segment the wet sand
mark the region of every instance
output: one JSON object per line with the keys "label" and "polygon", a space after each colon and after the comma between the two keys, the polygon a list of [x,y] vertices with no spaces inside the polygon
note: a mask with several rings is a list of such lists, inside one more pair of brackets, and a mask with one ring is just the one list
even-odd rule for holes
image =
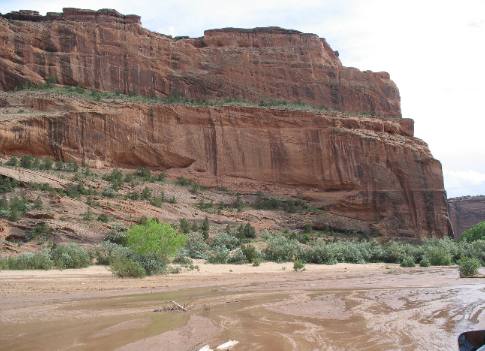
{"label": "wet sand", "polygon": [[[80,270],[52,271],[0,271],[0,350],[197,350],[206,344],[215,346],[232,338],[240,342],[234,350],[457,350],[456,336],[464,330],[485,328],[485,279],[459,279],[456,267],[406,268],[385,264],[319,266],[307,264],[305,272],[292,272],[292,264],[265,263],[258,267],[247,265],[200,265],[200,270],[175,275],[151,277],[143,279],[116,279],[105,267],[91,267]],[[189,305],[189,312],[153,312],[166,305],[172,300]]]}

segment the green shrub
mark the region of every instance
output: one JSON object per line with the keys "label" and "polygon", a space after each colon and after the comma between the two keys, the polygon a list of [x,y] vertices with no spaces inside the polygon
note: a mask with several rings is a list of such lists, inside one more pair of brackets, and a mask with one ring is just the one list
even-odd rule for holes
{"label": "green shrub", "polygon": [[207,241],[209,237],[209,229],[210,229],[208,217],[206,216],[200,228],[201,231],[203,236],[204,240]]}
{"label": "green shrub", "polygon": [[7,193],[12,191],[18,186],[18,182],[14,179],[8,177],[2,176],[0,176],[0,193]]}
{"label": "green shrub", "polygon": [[210,251],[208,257],[208,262],[211,263],[216,264],[214,263],[224,264],[228,262],[230,251],[227,247],[223,246],[214,246]]}
{"label": "green shrub", "polygon": [[466,258],[462,258],[459,262],[459,268],[460,276],[463,277],[472,277],[477,275],[481,264],[479,260],[475,258],[471,258],[465,257]]}
{"label": "green shrub", "polygon": [[246,258],[247,261],[251,263],[255,261],[259,258],[260,260],[261,256],[261,253],[257,251],[257,250],[254,246],[250,245],[244,245],[240,247],[242,248],[241,249]]}
{"label": "green shrub", "polygon": [[87,267],[90,263],[90,256],[86,250],[75,244],[71,243],[64,245],[59,245],[52,249],[51,253],[51,257],[53,261],[55,266],[60,269],[78,268],[82,268]]}
{"label": "green shrub", "polygon": [[187,219],[183,218],[182,217],[179,221],[179,230],[183,233],[188,234],[190,231],[190,224]]}
{"label": "green shrub", "polygon": [[192,258],[199,259],[207,259],[209,250],[209,245],[205,242],[201,233],[197,232],[193,232],[188,234],[185,249],[187,251],[187,255]]}
{"label": "green shrub", "polygon": [[280,209],[290,213],[305,211],[310,209],[307,203],[301,200],[297,200],[289,199],[284,200],[270,197],[266,197],[262,194],[258,194],[257,198],[253,206],[258,209],[275,210]]}
{"label": "green shrub", "polygon": [[19,161],[17,157],[16,156],[12,156],[6,163],[7,166],[16,167],[20,166],[19,165]]}
{"label": "green shrub", "polygon": [[117,169],[113,169],[110,174],[106,175],[103,179],[109,181],[113,190],[118,191],[121,187],[123,183],[123,173],[119,170]]}
{"label": "green shrub", "polygon": [[485,240],[479,240],[469,243],[468,242],[464,243],[464,250],[466,254],[463,254],[464,257],[472,257],[476,258],[481,261],[481,265],[485,265]]}
{"label": "green shrub", "polygon": [[182,186],[188,186],[192,185],[193,182],[189,179],[182,176],[178,176],[176,180],[176,184]]}
{"label": "green shrub", "polygon": [[265,258],[270,261],[281,262],[287,262],[291,261],[300,254],[300,247],[297,241],[292,239],[288,239],[282,235],[272,235],[267,240],[267,246],[265,250],[264,249]]}
{"label": "green shrub", "polygon": [[295,259],[293,263],[293,269],[295,272],[302,271],[304,269],[305,265],[303,261],[299,259]]}
{"label": "green shrub", "polygon": [[101,194],[103,197],[112,198],[116,197],[117,194],[115,189],[113,187],[109,187],[105,189],[104,189]]}
{"label": "green shrub", "polygon": [[46,240],[51,236],[52,232],[51,228],[45,223],[40,223],[35,226],[32,229],[28,234],[27,237],[28,240]]}
{"label": "green shrub", "polygon": [[143,266],[138,262],[128,257],[115,257],[111,263],[110,268],[114,275],[121,278],[131,277],[136,278],[141,278],[145,276],[146,272]]}
{"label": "green shrub", "polygon": [[143,224],[133,226],[128,230],[127,237],[127,246],[136,253],[143,256],[155,256],[166,261],[177,253],[179,249],[183,247],[186,241],[186,237],[182,234],[179,234],[171,225],[157,222],[158,221],[152,219]]}
{"label": "green shrub", "polygon": [[98,222],[99,221],[105,223],[109,222],[110,219],[109,216],[103,213],[101,214],[97,217]]}
{"label": "green shrub", "polygon": [[423,267],[427,267],[431,266],[431,264],[428,258],[427,257],[423,257],[420,262],[420,266]]}
{"label": "green shrub", "polygon": [[244,253],[241,249],[242,248],[236,248],[236,249],[230,252],[227,261],[228,263],[237,264],[243,264],[248,262],[248,261]]}
{"label": "green shrub", "polygon": [[35,253],[26,253],[16,256],[11,256],[7,258],[0,258],[0,269],[21,270],[31,269],[36,270],[40,269],[45,270],[51,269],[53,266],[53,262],[50,257],[48,251],[42,251]]}
{"label": "green shrub", "polygon": [[241,239],[249,239],[256,238],[256,233],[255,229],[250,223],[246,223],[245,225],[242,224],[238,227],[237,232],[237,237],[239,237]]}
{"label": "green shrub", "polygon": [[485,221],[479,223],[468,229],[463,232],[459,240],[463,241],[472,242],[479,240],[485,240]]}
{"label": "green shrub", "polygon": [[405,256],[401,261],[400,266],[403,267],[415,267],[415,264],[414,257],[410,256]]}
{"label": "green shrub", "polygon": [[211,246],[214,247],[224,247],[228,249],[228,250],[232,250],[238,247],[240,243],[239,239],[236,237],[228,233],[225,232],[217,234],[215,237],[212,238]]}
{"label": "green shrub", "polygon": [[104,240],[110,242],[120,245],[126,245],[127,241],[127,229],[123,226],[122,226],[117,225],[112,227],[105,237]]}
{"label": "green shrub", "polygon": [[318,241],[305,249],[303,255],[306,262],[318,264],[333,264],[337,263],[337,252],[334,246],[329,245],[322,241]]}
{"label": "green shrub", "polygon": [[450,253],[443,247],[439,246],[431,246],[426,248],[424,256],[425,257],[429,260],[430,264],[434,266],[447,266],[452,264],[452,257]]}
{"label": "green shrub", "polygon": [[147,181],[150,181],[151,179],[151,171],[148,169],[144,167],[141,167],[137,169],[135,173],[136,176],[141,178]]}

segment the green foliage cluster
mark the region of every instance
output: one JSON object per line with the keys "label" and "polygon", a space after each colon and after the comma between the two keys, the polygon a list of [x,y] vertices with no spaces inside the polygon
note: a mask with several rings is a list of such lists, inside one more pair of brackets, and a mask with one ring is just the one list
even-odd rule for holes
{"label": "green foliage cluster", "polygon": [[204,187],[192,180],[182,176],[178,177],[177,176],[176,183],[177,185],[185,187],[189,187],[191,193],[196,194],[200,192],[200,191],[204,189]]}
{"label": "green foliage cluster", "polygon": [[27,253],[16,256],[12,256],[4,258],[0,258],[0,269],[20,270],[31,269],[41,269],[46,270],[54,268],[64,269],[73,268],[82,268],[88,266],[91,262],[91,258],[87,250],[73,243],[70,244],[54,246],[51,250],[46,250],[35,253]]}
{"label": "green foliage cluster", "polygon": [[12,221],[16,221],[23,217],[28,210],[33,206],[25,197],[21,196],[15,196],[8,199],[5,197],[0,198],[0,218],[6,218]]}
{"label": "green foliage cluster", "polygon": [[271,197],[267,197],[262,194],[258,194],[257,198],[253,205],[256,209],[273,210],[282,210],[290,213],[301,212],[305,211],[312,210],[310,206],[305,202],[301,200],[297,199],[279,199]]}
{"label": "green foliage cluster", "polygon": [[278,100],[263,99],[258,103],[243,100],[233,99],[227,99],[197,100],[186,98],[179,94],[174,94],[164,98],[143,96],[130,93],[124,94],[120,92],[107,92],[85,89],[79,86],[57,86],[52,83],[48,83],[37,85],[27,84],[19,88],[19,90],[42,91],[50,93],[83,98],[96,101],[107,100],[116,100],[145,103],[150,104],[182,104],[192,106],[231,106],[254,107],[273,109],[279,109],[296,111],[331,112],[324,108],[311,105],[299,102],[293,102]]}
{"label": "green foliage cluster", "polygon": [[49,158],[40,158],[30,155],[24,155],[19,158],[15,156],[10,157],[10,158],[5,164],[6,166],[17,167],[21,167],[26,169],[41,170],[49,170],[53,169],[61,171],[73,172],[77,172],[79,168],[78,164],[74,161],[65,162],[59,161],[55,162]]}
{"label": "green foliage cluster", "polygon": [[464,257],[458,262],[460,275],[462,277],[472,277],[477,275],[478,274],[481,263],[477,258]]}
{"label": "green foliage cluster", "polygon": [[14,179],[8,177],[2,176],[0,176],[0,194],[3,193],[7,193],[12,191],[18,186],[18,182]]}
{"label": "green foliage cluster", "polygon": [[462,241],[473,242],[479,240],[485,240],[485,221],[483,221],[464,231],[460,237],[461,242]]}
{"label": "green foliage cluster", "polygon": [[343,241],[327,242],[321,239],[314,240],[308,244],[304,244],[286,235],[277,234],[266,237],[267,248],[263,252],[267,260],[279,262],[288,262],[298,258],[308,263],[325,264],[333,264],[341,262],[352,263],[367,263],[376,262],[397,263],[409,268],[418,263],[424,267],[428,266],[449,265],[458,263],[463,257],[470,257],[478,259],[481,264],[485,264],[485,241],[479,240],[472,243],[454,241],[450,239],[428,240],[419,245],[412,245],[407,243],[391,242],[382,245],[375,241]]}

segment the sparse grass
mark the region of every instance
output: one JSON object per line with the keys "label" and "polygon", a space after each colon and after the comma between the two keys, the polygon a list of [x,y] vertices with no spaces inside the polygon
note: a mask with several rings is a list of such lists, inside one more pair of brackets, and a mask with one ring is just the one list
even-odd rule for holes
{"label": "sparse grass", "polygon": [[159,97],[152,97],[137,95],[129,95],[118,92],[107,92],[85,89],[78,86],[56,86],[52,84],[45,84],[39,85],[27,84],[17,90],[30,91],[40,91],[52,94],[62,95],[96,101],[117,101],[136,102],[150,104],[180,104],[199,107],[204,106],[229,106],[252,107],[298,111],[338,113],[327,109],[299,102],[293,102],[263,98],[260,102],[252,102],[243,100],[231,99],[213,99],[197,100],[188,98],[178,95],[174,95],[163,98]]}

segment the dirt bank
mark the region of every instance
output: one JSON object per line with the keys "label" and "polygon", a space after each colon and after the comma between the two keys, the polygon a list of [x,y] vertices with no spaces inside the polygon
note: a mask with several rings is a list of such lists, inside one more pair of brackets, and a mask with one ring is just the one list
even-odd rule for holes
{"label": "dirt bank", "polygon": [[[456,336],[463,330],[485,328],[485,279],[459,279],[456,267],[439,267],[404,269],[397,266],[384,264],[319,266],[307,264],[305,272],[293,273],[291,264],[265,263],[258,267],[247,265],[200,265],[200,270],[175,275],[151,277],[143,279],[116,279],[105,267],[90,267],[86,269],[62,271],[0,271],[0,350],[117,350],[195,350],[206,344],[213,346],[229,339],[239,340],[240,344],[233,350],[350,350],[456,350]],[[152,312],[168,304],[171,299],[189,305],[190,312]]]}

